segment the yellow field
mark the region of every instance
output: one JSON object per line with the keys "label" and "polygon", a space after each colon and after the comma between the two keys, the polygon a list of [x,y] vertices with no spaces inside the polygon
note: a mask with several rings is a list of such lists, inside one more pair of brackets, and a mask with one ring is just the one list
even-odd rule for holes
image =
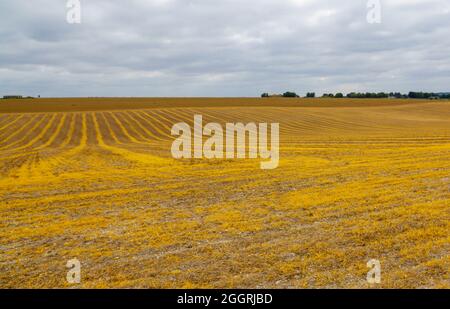
{"label": "yellow field", "polygon": [[[369,100],[197,99],[83,99],[0,101],[0,287],[40,288],[73,287],[66,283],[66,261],[75,257],[82,263],[82,282],[75,287],[92,288],[114,287],[203,288],[343,288],[370,287],[366,280],[369,259],[379,259],[382,266],[382,283],[374,287],[395,288],[450,287],[450,101]],[[172,124],[182,121],[193,124],[193,114],[202,114],[205,122],[280,122],[280,168],[273,170],[260,170],[260,160],[173,160],[170,153]]]}

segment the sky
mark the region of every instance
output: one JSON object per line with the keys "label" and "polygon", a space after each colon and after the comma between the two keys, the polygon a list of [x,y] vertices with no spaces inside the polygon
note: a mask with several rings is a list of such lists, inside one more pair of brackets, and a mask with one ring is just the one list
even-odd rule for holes
{"label": "sky", "polygon": [[264,92],[275,93],[294,91],[302,95],[311,91],[318,93],[362,91],[378,92],[383,91],[450,91],[450,0],[380,0],[380,16],[368,0],[115,0],[81,0],[81,23],[69,23],[67,17],[73,13],[65,0],[0,0],[0,95],[15,94],[49,97],[119,96],[124,97],[254,97]]}

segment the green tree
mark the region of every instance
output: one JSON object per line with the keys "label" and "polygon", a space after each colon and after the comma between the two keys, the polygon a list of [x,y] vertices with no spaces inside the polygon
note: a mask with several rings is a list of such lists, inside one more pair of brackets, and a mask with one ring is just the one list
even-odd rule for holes
{"label": "green tree", "polygon": [[285,92],[283,95],[283,97],[288,98],[298,98],[299,96],[294,92]]}

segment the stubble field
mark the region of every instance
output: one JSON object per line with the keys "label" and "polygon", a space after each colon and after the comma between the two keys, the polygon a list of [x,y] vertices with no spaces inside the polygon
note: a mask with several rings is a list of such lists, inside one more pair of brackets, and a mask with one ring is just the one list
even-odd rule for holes
{"label": "stubble field", "polygon": [[[94,288],[345,288],[372,287],[366,282],[367,261],[378,258],[382,267],[382,283],[373,287],[396,288],[413,288],[450,287],[450,101],[294,99],[41,99],[0,101],[0,288],[58,288],[71,287]],[[183,120],[192,125],[194,113],[203,115],[204,122],[280,123],[280,166],[274,170],[260,170],[260,160],[176,160],[171,157],[171,126]],[[81,261],[81,283],[74,286],[66,282],[66,262],[74,257]]]}

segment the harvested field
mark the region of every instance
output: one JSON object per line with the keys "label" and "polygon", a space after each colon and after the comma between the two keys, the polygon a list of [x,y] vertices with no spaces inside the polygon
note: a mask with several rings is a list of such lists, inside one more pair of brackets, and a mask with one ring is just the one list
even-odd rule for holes
{"label": "harvested field", "polygon": [[[317,288],[345,288],[370,287],[366,280],[367,260],[379,259],[383,268],[381,288],[450,288],[450,101],[299,99],[125,99],[53,99],[0,101],[0,288],[66,288],[66,261],[76,257],[82,263],[82,280],[79,286],[85,288]],[[258,160],[176,160],[171,157],[171,127],[180,120],[192,125],[194,114],[203,115],[204,122],[280,123],[280,166],[274,170],[260,170]]]}

